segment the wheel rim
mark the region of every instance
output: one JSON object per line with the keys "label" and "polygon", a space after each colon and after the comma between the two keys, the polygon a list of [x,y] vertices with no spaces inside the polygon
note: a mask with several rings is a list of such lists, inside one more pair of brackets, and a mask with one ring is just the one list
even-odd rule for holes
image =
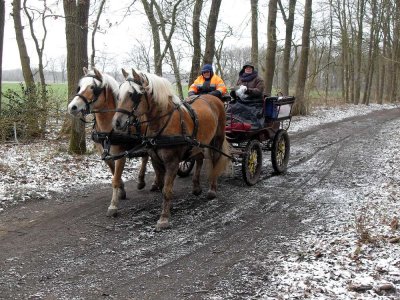
{"label": "wheel rim", "polygon": [[282,136],[279,141],[278,145],[277,146],[278,149],[277,154],[277,161],[279,165],[282,165],[284,161],[285,158],[286,144],[284,139],[283,136]]}
{"label": "wheel rim", "polygon": [[258,161],[258,154],[256,149],[252,149],[252,150],[249,156],[248,165],[248,169],[251,176],[252,178],[255,174],[257,169]]}

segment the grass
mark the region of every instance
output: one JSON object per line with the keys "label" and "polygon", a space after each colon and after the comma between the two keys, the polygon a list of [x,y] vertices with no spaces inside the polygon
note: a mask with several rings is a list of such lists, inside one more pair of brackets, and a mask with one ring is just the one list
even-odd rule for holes
{"label": "grass", "polygon": [[[65,83],[57,83],[53,84],[48,84],[49,97],[50,101],[58,104],[58,106],[62,107],[66,107],[69,101],[67,95],[68,95],[67,88],[67,84]],[[17,92],[21,92],[20,83],[14,82],[3,82],[2,85],[2,93],[4,93],[8,90],[13,90]],[[8,99],[6,98],[2,95],[1,98],[1,102],[2,106],[7,103],[8,103]]]}

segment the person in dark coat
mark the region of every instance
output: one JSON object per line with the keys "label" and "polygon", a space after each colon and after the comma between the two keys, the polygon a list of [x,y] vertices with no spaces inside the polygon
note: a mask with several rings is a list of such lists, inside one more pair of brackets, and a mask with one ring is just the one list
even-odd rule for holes
{"label": "person in dark coat", "polygon": [[264,83],[263,79],[259,76],[257,71],[254,66],[251,62],[246,62],[239,73],[239,77],[236,84],[236,88],[231,92],[231,96],[234,98],[238,97],[243,100],[250,99],[262,99],[264,91]]}

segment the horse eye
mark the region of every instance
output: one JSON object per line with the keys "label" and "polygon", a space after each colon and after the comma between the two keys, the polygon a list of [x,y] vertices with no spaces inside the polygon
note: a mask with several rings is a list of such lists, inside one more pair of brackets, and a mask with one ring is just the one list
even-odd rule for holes
{"label": "horse eye", "polygon": [[95,87],[93,84],[90,88],[93,90]]}
{"label": "horse eye", "polygon": [[132,92],[128,92],[128,95],[131,99],[133,95],[133,93]]}

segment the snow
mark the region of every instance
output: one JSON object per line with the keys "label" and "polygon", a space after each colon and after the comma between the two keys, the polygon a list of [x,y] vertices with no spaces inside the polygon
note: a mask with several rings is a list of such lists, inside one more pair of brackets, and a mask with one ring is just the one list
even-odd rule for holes
{"label": "snow", "polygon": [[[340,209],[340,218],[335,217],[335,212],[325,217],[333,221],[304,234],[291,243],[291,252],[274,258],[280,267],[271,278],[269,292],[261,293],[262,299],[399,299],[395,288],[400,282],[400,240],[396,231],[400,216],[397,202],[400,191],[400,173],[397,167],[400,163],[398,140],[382,136],[391,147],[385,147],[385,155],[378,157],[376,163],[380,165],[379,173],[371,177],[373,181],[357,177],[352,183],[355,188],[336,188],[328,191],[316,188],[313,193],[308,194],[306,201],[315,202],[322,197],[329,197],[330,201],[343,202],[349,198],[357,200],[358,207],[352,210]],[[72,155],[67,152],[67,142],[49,138],[45,142],[41,141],[31,144],[0,144],[0,217],[10,207],[23,202],[51,198],[57,193],[83,189],[87,185],[102,182],[110,184],[110,176],[108,168],[104,163],[99,163],[99,157],[95,153],[83,156]],[[288,133],[293,133],[310,129],[315,126],[358,115],[366,114],[374,110],[389,109],[396,106],[372,104],[368,106],[360,105],[345,105],[333,108],[317,108],[309,116],[293,117]],[[139,160],[134,159],[127,162],[128,172],[124,172],[124,181],[136,179],[139,166]],[[313,223],[313,219],[304,219],[303,223]],[[361,243],[359,239],[367,239],[369,242]],[[88,140],[89,148],[93,147],[92,142]],[[271,287],[276,295],[271,297]]]}

